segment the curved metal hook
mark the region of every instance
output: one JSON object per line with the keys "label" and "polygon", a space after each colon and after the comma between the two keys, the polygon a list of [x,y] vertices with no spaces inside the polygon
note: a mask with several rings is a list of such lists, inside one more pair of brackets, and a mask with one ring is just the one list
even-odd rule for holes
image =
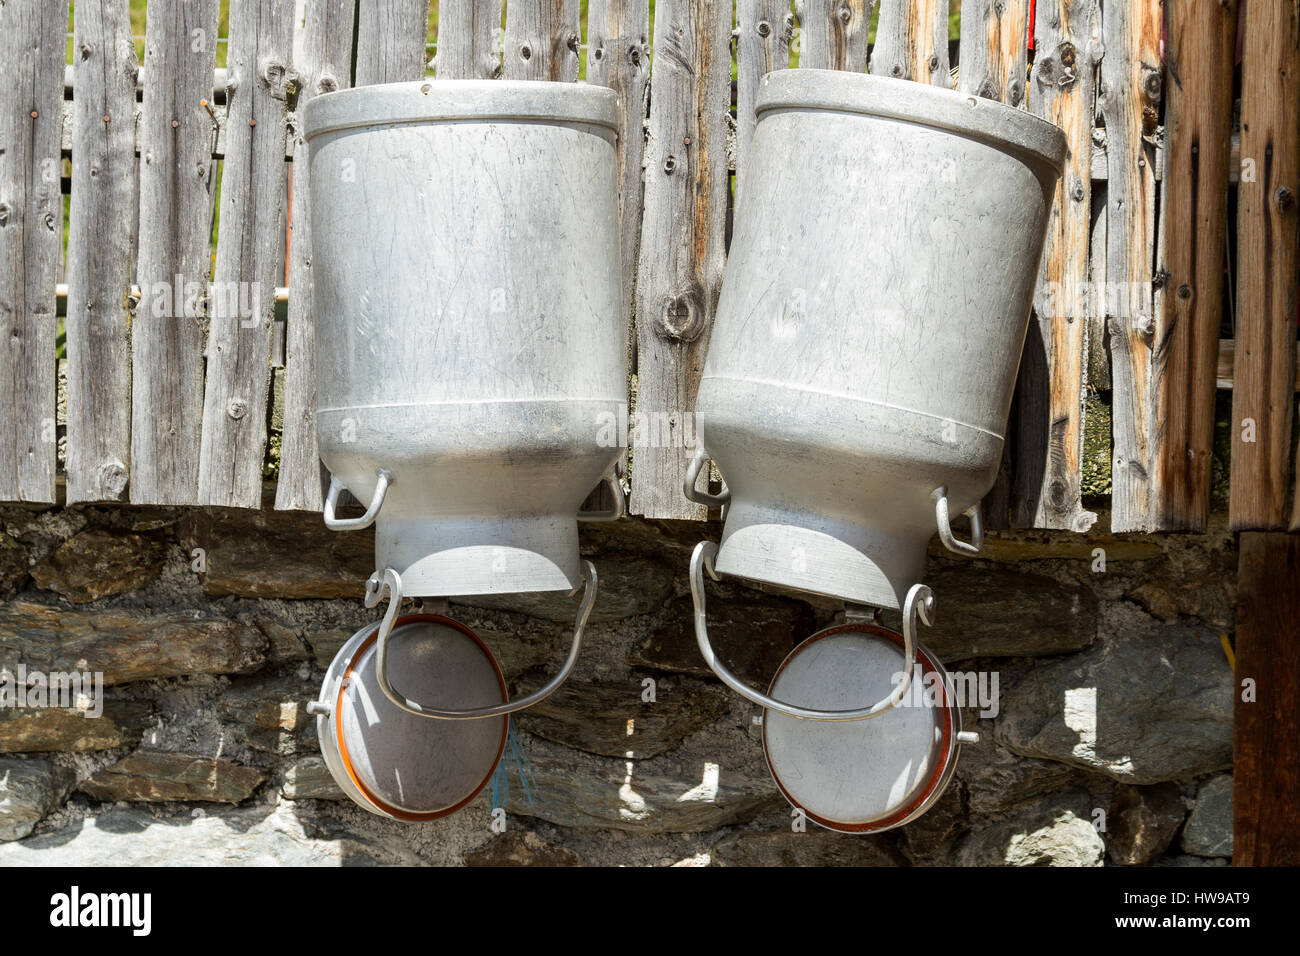
{"label": "curved metal hook", "polygon": [[336,519],[335,513],[338,497],[345,486],[331,473],[331,480],[323,511],[325,526],[331,530],[338,531],[361,530],[373,524],[384,502],[388,488],[394,481],[390,470],[379,468],[375,490],[370,503],[363,515],[352,519]]}
{"label": "curved metal hook", "polygon": [[605,522],[616,521],[625,516],[627,503],[626,495],[616,474],[612,469],[602,479],[602,483],[609,486],[614,498],[614,505],[610,510],[586,512],[580,510],[576,513],[578,521],[597,522]]}
{"label": "curved metal hook", "polygon": [[978,555],[981,550],[983,542],[983,532],[980,506],[978,502],[964,513],[971,518],[972,541],[968,543],[956,539],[950,526],[948,501],[946,487],[938,487],[930,495],[935,503],[936,520],[939,536],[945,548],[951,552],[968,556]]}
{"label": "curved metal hook", "polygon": [[696,489],[696,481],[705,461],[709,461],[705,448],[701,444],[697,449],[687,469],[683,483],[683,491],[686,498],[691,501],[709,507],[724,507],[730,502],[731,498],[730,490],[725,488],[720,495],[715,495]]}
{"label": "curved metal hook", "polygon": [[692,555],[690,570],[690,581],[695,613],[694,623],[698,646],[707,664],[723,683],[747,699],[768,709],[796,718],[830,722],[864,720],[885,713],[899,704],[910,686],[915,668],[915,648],[916,622],[918,618],[928,626],[933,622],[934,598],[929,588],[920,584],[913,585],[905,600],[903,609],[904,675],[902,682],[887,697],[867,707],[847,710],[826,711],[800,707],[771,697],[746,685],[718,661],[708,638],[704,583],[705,572],[716,581],[721,579],[712,565],[718,546],[706,540],[697,545]]}
{"label": "curved metal hook", "polygon": [[573,670],[580,650],[582,636],[597,595],[598,583],[595,567],[590,561],[583,561],[583,598],[577,613],[573,640],[567,657],[561,669],[547,684],[526,696],[497,705],[459,710],[442,710],[410,700],[392,687],[388,674],[387,659],[388,642],[402,597],[400,576],[391,567],[374,576],[367,582],[366,606],[372,608],[386,589],[390,592],[389,608],[379,626],[375,664],[377,681],[384,694],[394,705],[411,714],[436,719],[458,720],[487,718],[511,713],[532,706],[554,693],[565,681]]}

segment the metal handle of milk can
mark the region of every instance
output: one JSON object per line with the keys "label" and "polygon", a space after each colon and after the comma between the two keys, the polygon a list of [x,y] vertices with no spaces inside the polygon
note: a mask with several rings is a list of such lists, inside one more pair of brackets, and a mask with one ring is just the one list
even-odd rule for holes
{"label": "metal handle of milk can", "polygon": [[379,468],[375,490],[370,503],[363,515],[353,519],[337,519],[335,514],[338,498],[344,488],[343,484],[332,474],[329,488],[323,509],[324,523],[328,529],[338,531],[361,530],[373,524],[384,502],[388,488],[393,482],[392,474],[387,469]]}
{"label": "metal handle of milk can", "polygon": [[577,515],[578,521],[597,522],[604,522],[617,521],[626,515],[626,495],[616,474],[612,470],[602,478],[602,483],[609,487],[614,498],[614,507],[603,511],[588,511],[578,510]]}
{"label": "metal handle of milk can", "polygon": [[956,539],[950,526],[948,501],[946,487],[939,487],[933,491],[931,497],[935,503],[936,521],[939,536],[945,548],[951,552],[969,556],[977,555],[981,551],[983,542],[983,530],[979,502],[964,513],[971,518],[972,541],[968,543]]}
{"label": "metal handle of milk can", "polygon": [[402,600],[401,576],[390,567],[376,573],[367,581],[366,606],[373,607],[379,602],[385,589],[389,591],[389,606],[378,628],[375,663],[377,681],[384,694],[394,705],[411,714],[435,719],[458,720],[486,718],[508,714],[529,707],[548,697],[564,683],[574,668],[580,649],[583,632],[597,595],[598,585],[596,570],[591,561],[582,561],[583,597],[577,613],[573,640],[567,657],[559,672],[544,686],[523,697],[499,705],[458,710],[439,709],[410,700],[393,688],[388,675],[387,657],[388,643]]}
{"label": "metal handle of milk can", "polygon": [[697,545],[693,553],[690,568],[690,581],[695,614],[694,623],[698,646],[708,666],[723,683],[745,698],[768,709],[793,717],[818,721],[852,721],[872,718],[893,709],[902,699],[911,684],[915,665],[915,637],[918,618],[928,626],[933,624],[934,598],[929,588],[921,584],[913,585],[906,597],[903,608],[904,680],[891,694],[870,706],[848,710],[824,711],[800,707],[771,697],[746,685],[718,661],[708,638],[705,601],[704,576],[706,572],[715,580],[721,579],[712,565],[717,552],[717,544],[705,540]]}
{"label": "metal handle of milk can", "polygon": [[729,489],[724,488],[721,494],[715,495],[698,490],[696,484],[700,472],[706,462],[710,461],[705,449],[702,444],[696,451],[689,465],[684,478],[683,491],[686,498],[691,501],[709,507],[724,507],[731,501],[731,495]]}

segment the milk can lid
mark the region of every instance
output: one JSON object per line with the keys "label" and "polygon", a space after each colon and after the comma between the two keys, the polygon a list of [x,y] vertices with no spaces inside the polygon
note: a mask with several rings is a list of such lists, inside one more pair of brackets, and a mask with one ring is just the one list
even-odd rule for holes
{"label": "milk can lid", "polygon": [[[376,682],[374,634],[354,653],[341,682],[331,724],[341,760],[353,784],[380,810],[401,820],[431,820],[451,813],[469,803],[489,782],[503,753],[508,731],[508,716],[461,720],[434,719],[411,714],[392,703]],[[392,686],[407,697],[450,709],[465,709],[505,703],[508,692],[496,659],[472,630],[450,619],[434,615],[411,615],[398,619],[389,638],[388,665]]]}
{"label": "milk can lid", "polygon": [[[938,799],[955,769],[957,714],[946,676],[929,654],[918,648],[912,686],[898,706],[871,719],[831,722],[794,718],[767,709],[763,723],[764,750],[773,779],[790,802],[818,824],[842,832],[876,832],[905,823]],[[886,696],[895,688],[904,668],[902,636],[880,626],[855,624],[829,628],[811,637],[790,653],[772,681],[769,695],[799,706],[827,710],[852,709]]]}

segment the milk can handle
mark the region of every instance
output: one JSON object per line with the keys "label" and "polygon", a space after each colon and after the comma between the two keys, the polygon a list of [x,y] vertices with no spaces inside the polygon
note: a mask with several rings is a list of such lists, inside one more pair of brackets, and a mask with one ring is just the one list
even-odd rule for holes
{"label": "milk can handle", "polygon": [[602,511],[588,511],[578,510],[577,515],[578,521],[597,522],[608,522],[620,520],[626,513],[626,496],[621,483],[612,469],[602,479],[602,483],[609,487],[614,499],[614,504],[612,508]]}
{"label": "milk can handle", "polygon": [[325,526],[331,530],[338,531],[361,530],[373,524],[384,502],[389,485],[393,482],[392,473],[382,467],[378,471],[376,486],[370,503],[363,515],[352,519],[337,519],[335,513],[338,497],[345,486],[332,474],[323,512]]}
{"label": "milk can handle", "polygon": [[692,556],[690,568],[690,581],[695,613],[694,622],[697,643],[706,662],[723,683],[745,698],[768,709],[793,717],[818,721],[852,721],[872,718],[893,709],[902,699],[912,680],[915,664],[915,632],[918,617],[928,626],[933,623],[934,598],[929,588],[921,584],[912,585],[905,600],[903,609],[904,665],[904,680],[888,696],[869,706],[850,710],[823,711],[799,707],[773,698],[746,685],[717,660],[707,634],[704,581],[704,572],[715,580],[721,579],[712,565],[718,546],[708,540],[697,545]]}
{"label": "milk can handle", "polygon": [[574,668],[580,649],[583,632],[597,595],[598,584],[595,566],[589,561],[584,561],[582,569],[583,595],[577,614],[573,640],[567,658],[559,671],[546,685],[523,697],[497,705],[459,710],[442,710],[410,700],[392,687],[388,674],[387,659],[388,642],[402,601],[401,576],[390,567],[378,572],[367,581],[366,607],[372,607],[379,602],[385,589],[389,590],[389,606],[378,628],[375,664],[377,681],[385,696],[395,705],[408,713],[428,718],[454,720],[477,719],[504,715],[529,707],[548,697],[564,683]]}
{"label": "milk can handle", "polygon": [[949,508],[946,487],[939,487],[934,490],[931,496],[935,504],[936,520],[939,536],[945,548],[951,552],[968,556],[978,555],[981,550],[983,542],[983,532],[980,506],[978,502],[964,513],[971,518],[972,540],[968,543],[956,539],[951,528],[949,518]]}
{"label": "milk can handle", "polygon": [[709,460],[705,448],[701,445],[696,451],[688,467],[683,484],[683,491],[686,498],[691,501],[709,507],[722,507],[730,503],[731,495],[729,489],[724,488],[721,494],[715,495],[697,490],[696,483],[700,472],[705,462]]}

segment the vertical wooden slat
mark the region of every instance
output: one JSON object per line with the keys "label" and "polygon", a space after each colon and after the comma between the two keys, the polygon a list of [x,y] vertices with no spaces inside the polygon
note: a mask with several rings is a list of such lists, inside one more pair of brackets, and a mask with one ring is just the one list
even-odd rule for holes
{"label": "vertical wooden slat", "polygon": [[1205,531],[1209,515],[1218,345],[1221,324],[1237,12],[1236,0],[1219,3],[1169,4],[1166,64],[1166,168],[1163,176],[1160,273],[1163,277],[1162,309],[1158,312],[1152,368],[1151,394],[1155,401],[1152,458],[1155,466],[1153,530]]}
{"label": "vertical wooden slat", "polygon": [[1300,0],[1250,1],[1245,8],[1241,108],[1241,155],[1243,163],[1253,166],[1253,182],[1244,174],[1238,188],[1236,365],[1234,371],[1230,502],[1230,524],[1233,530],[1283,528],[1287,519],[1297,298],[1298,208],[1300,192]]}
{"label": "vertical wooden slat", "polygon": [[501,6],[499,0],[439,0],[437,50],[435,61],[436,76],[441,79],[491,79],[501,73],[501,52],[494,41],[495,31],[501,27]]}
{"label": "vertical wooden slat", "polygon": [[506,28],[503,66],[505,79],[568,81],[576,80],[579,70],[580,29],[578,0],[509,0],[506,11]]}
{"label": "vertical wooden slat", "polygon": [[141,122],[140,229],[137,280],[142,294],[132,319],[132,352],[131,501],[143,504],[190,504],[196,501],[204,375],[204,299],[208,282],[211,214],[208,190],[214,121],[203,100],[210,100],[218,32],[218,0],[178,0],[172,3],[149,3],[147,11],[144,94]]}
{"label": "vertical wooden slat", "polygon": [[[1296,808],[1300,803],[1300,729],[1295,702],[1300,698],[1300,536],[1294,534],[1249,532],[1240,534],[1235,649],[1233,789],[1233,864],[1239,866],[1300,866],[1300,829],[1295,824]],[[1242,684],[1250,679],[1249,693]]]}
{"label": "vertical wooden slat", "polygon": [[1029,0],[963,0],[961,8],[961,23],[959,73],[959,87],[961,91],[1019,107],[1025,106],[1025,84],[1027,53],[1027,33]]}
{"label": "vertical wooden slat", "polygon": [[916,18],[915,47],[912,54],[912,75],[916,80],[944,88],[952,88],[951,69],[948,48],[948,26],[949,0],[916,0]]}
{"label": "vertical wooden slat", "polygon": [[657,518],[703,518],[706,510],[685,500],[681,489],[691,449],[683,446],[694,438],[694,428],[687,433],[685,414],[692,414],[722,275],[728,184],[726,138],[729,103],[731,0],[661,0],[656,4],[651,89],[650,139],[647,149],[644,215],[637,283],[637,413],[667,426],[652,428],[655,447],[639,444],[636,435],[631,508],[634,513]]}
{"label": "vertical wooden slat", "polygon": [[67,0],[30,0],[0,6],[0,205],[0,500],[54,502],[57,447],[55,376],[56,304],[55,289],[61,245],[62,216],[60,144]]}
{"label": "vertical wooden slat", "polygon": [[214,281],[210,298],[206,388],[199,474],[199,504],[232,507],[260,508],[265,450],[275,296],[285,224],[283,178],[287,88],[292,78],[291,55],[293,36],[292,7],[279,0],[231,0],[226,93],[227,131]]}
{"label": "vertical wooden slat", "polygon": [[618,161],[620,242],[621,246],[622,315],[625,321],[631,316],[634,284],[641,227],[642,193],[642,160],[644,149],[645,92],[649,76],[649,0],[592,0],[588,13],[587,82],[612,88],[619,99]]}
{"label": "vertical wooden slat", "polygon": [[782,0],[738,0],[736,11],[737,23],[737,59],[735,192],[740,195],[756,119],[754,111],[760,82],[763,75],[774,70],[787,68],[789,63],[789,46],[792,34],[793,20],[789,3]]}
{"label": "vertical wooden slat", "polygon": [[75,6],[73,57],[76,93],[73,105],[72,185],[69,220],[66,328],[68,364],[66,502],[121,500],[126,495],[130,460],[131,384],[128,310],[125,293],[133,281],[132,230],[135,213],[135,97],[138,63],[132,35],[128,0],[109,0]]}
{"label": "vertical wooden slat", "polygon": [[358,5],[355,86],[418,80],[425,75],[428,16],[428,0],[364,0]]}
{"label": "vertical wooden slat", "polygon": [[320,511],[322,504],[321,472],[315,422],[316,394],[314,315],[312,304],[312,241],[310,225],[310,180],[306,144],[301,123],[302,109],[312,97],[348,87],[355,20],[355,0],[308,0],[295,66],[299,91],[293,129],[295,142],[292,184],[293,229],[289,255],[289,288],[284,411],[281,458],[275,505],[276,509]]}
{"label": "vertical wooden slat", "polygon": [[1152,354],[1155,330],[1153,270],[1156,229],[1155,204],[1155,139],[1162,89],[1159,54],[1161,15],[1159,0],[1137,0],[1127,3],[1105,6],[1102,32],[1107,55],[1102,59],[1099,105],[1107,136],[1107,250],[1105,298],[1111,354],[1113,398],[1112,531],[1149,531],[1155,526],[1154,461]]}
{"label": "vertical wooden slat", "polygon": [[1087,531],[1097,516],[1081,508],[1084,343],[1087,322],[1086,291],[1091,218],[1090,167],[1096,57],[1100,56],[1100,15],[1096,0],[1038,0],[1035,31],[1036,55],[1028,104],[1033,112],[1063,128],[1070,148],[1056,195],[1043,254],[1034,306],[1036,314],[1026,344],[1017,396],[1016,459],[1012,498],[1017,525]]}
{"label": "vertical wooden slat", "polygon": [[[866,69],[868,32],[874,0],[805,0],[800,37],[799,64],[800,68],[831,69],[862,72]],[[780,4],[766,4],[771,10],[764,11],[764,17],[770,25],[781,23]],[[754,38],[745,36],[746,25],[740,22],[742,43],[747,40],[753,45]],[[767,41],[773,39],[770,35],[757,39]],[[741,0],[738,12],[747,5]]]}
{"label": "vertical wooden slat", "polygon": [[881,0],[875,42],[870,55],[869,73],[901,79],[919,79],[915,71],[915,54],[918,44],[917,0]]}

